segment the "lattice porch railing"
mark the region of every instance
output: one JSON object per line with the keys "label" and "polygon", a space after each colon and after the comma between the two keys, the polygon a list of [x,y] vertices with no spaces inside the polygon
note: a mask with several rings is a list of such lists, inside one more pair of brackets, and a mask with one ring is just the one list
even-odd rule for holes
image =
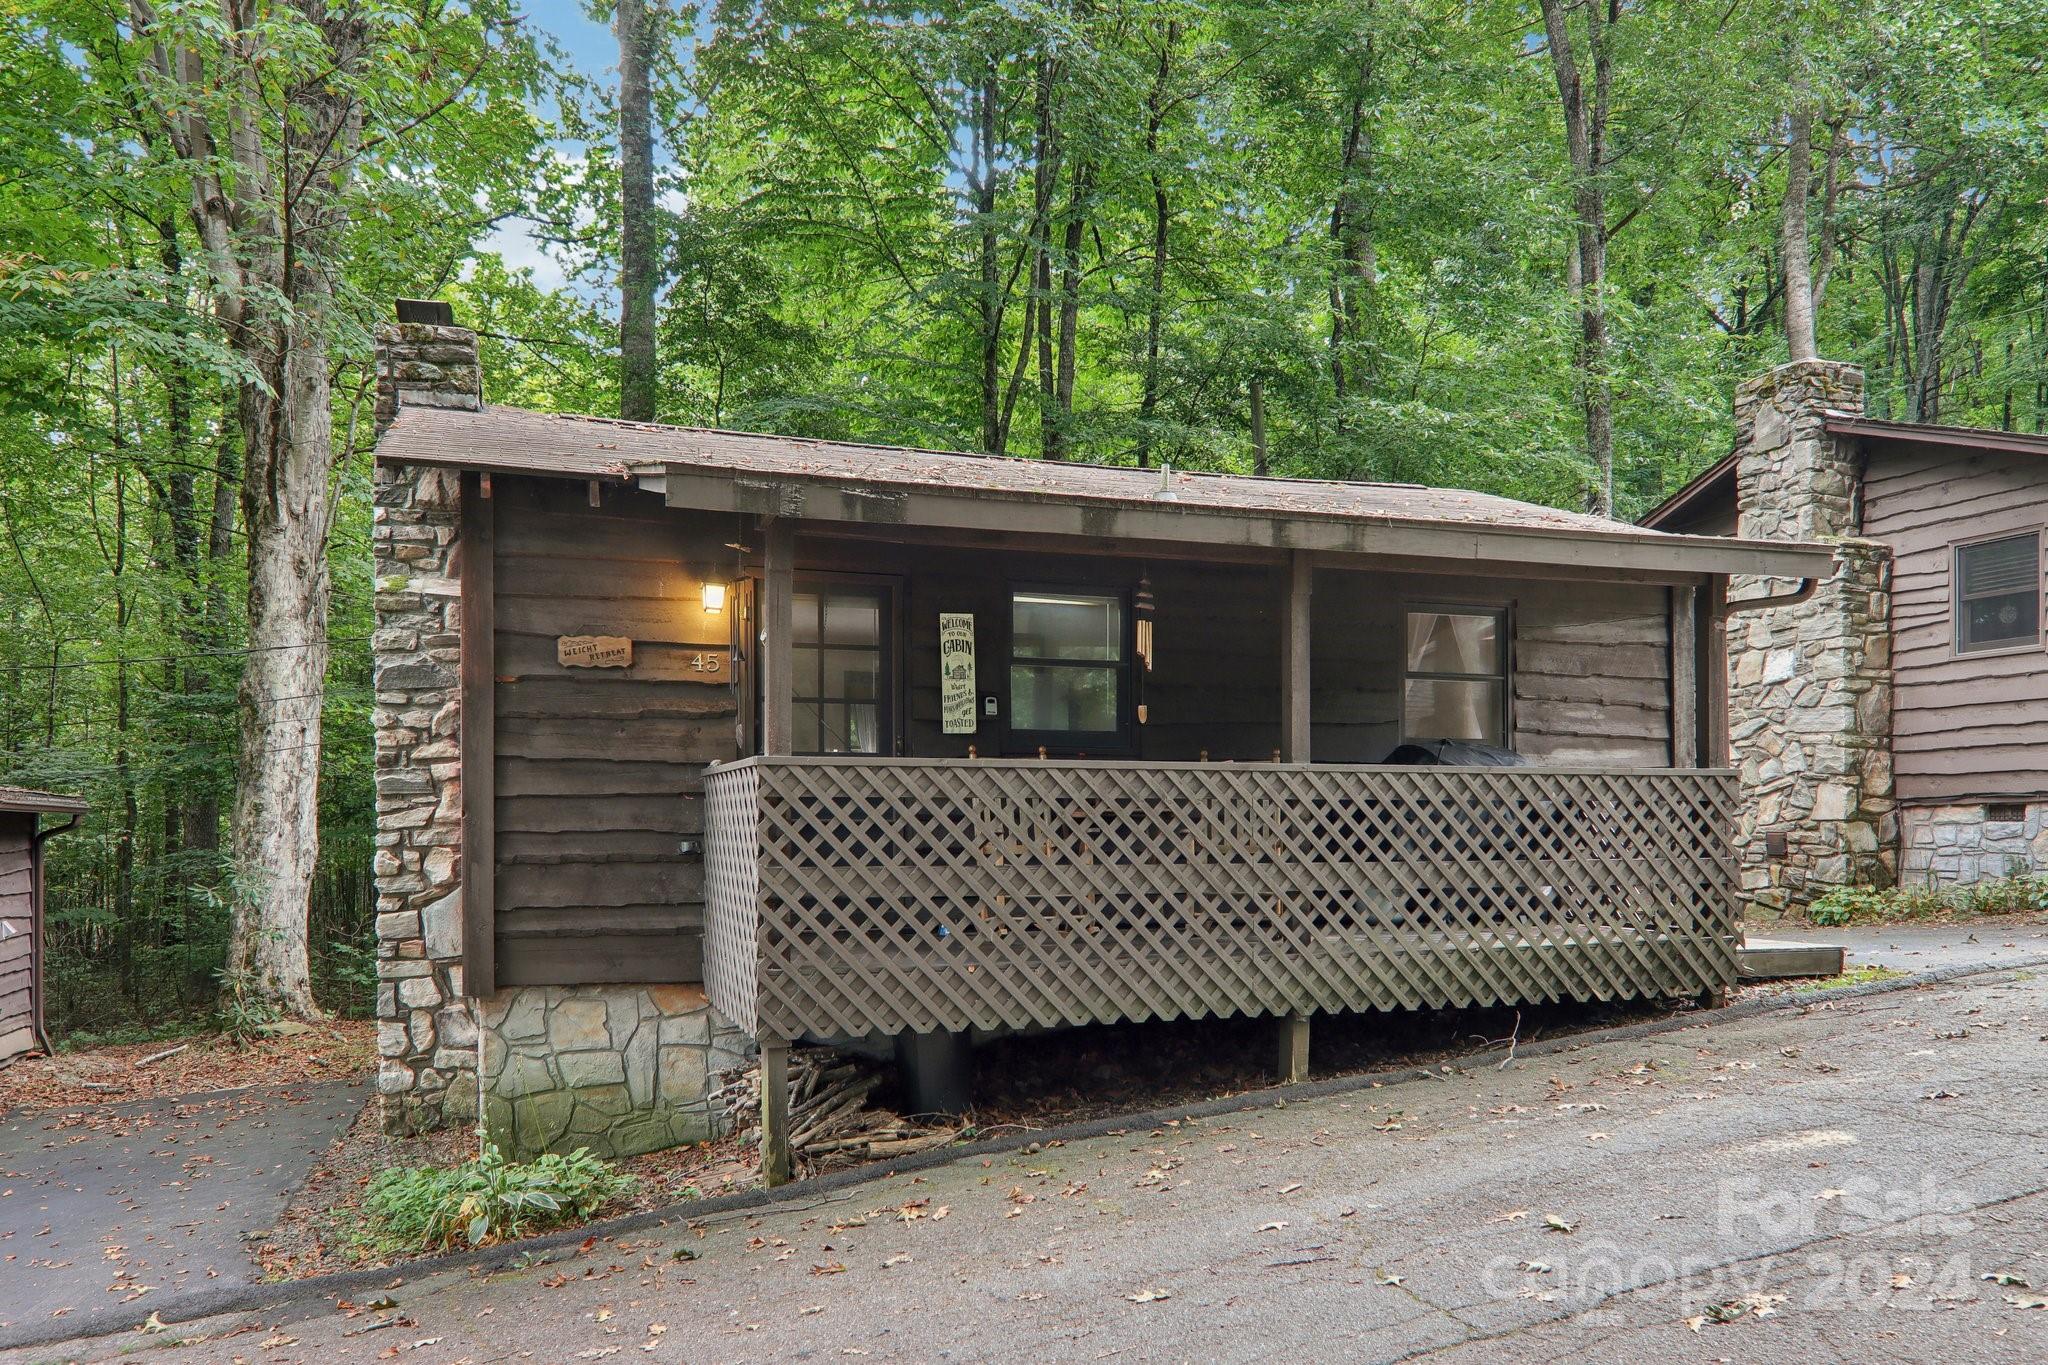
{"label": "lattice porch railing", "polygon": [[712,770],[707,779],[707,984],[714,1003],[743,1029],[773,1037],[842,1036],[1185,1017],[1688,995],[1734,982],[1735,886],[1727,839],[1737,787],[1728,771],[1476,769],[863,758],[754,758]]}

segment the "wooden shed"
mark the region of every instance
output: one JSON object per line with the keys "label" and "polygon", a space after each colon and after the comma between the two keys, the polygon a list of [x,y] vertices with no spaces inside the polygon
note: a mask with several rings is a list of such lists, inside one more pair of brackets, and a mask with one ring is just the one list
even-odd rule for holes
{"label": "wooden shed", "polygon": [[[40,791],[0,786],[0,1064],[40,1046],[48,1048],[42,1017],[43,843],[50,835],[73,827],[87,807],[82,799]],[[41,825],[44,815],[70,816],[66,823],[46,828]]]}

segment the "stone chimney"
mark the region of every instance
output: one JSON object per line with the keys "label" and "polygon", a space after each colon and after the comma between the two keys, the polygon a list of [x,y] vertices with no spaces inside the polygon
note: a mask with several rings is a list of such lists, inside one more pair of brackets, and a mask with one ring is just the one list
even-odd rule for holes
{"label": "stone chimney", "polygon": [[[1748,538],[1831,541],[1836,545],[1836,572],[1799,605],[1734,615],[1729,624],[1730,741],[1744,796],[1736,840],[1745,897],[1753,906],[1795,911],[1835,885],[1889,885],[1896,879],[1898,834],[1891,773],[1890,550],[1860,537],[1860,469],[1854,440],[1830,435],[1824,427],[1828,412],[1861,414],[1863,375],[1854,366],[1820,361],[1787,364],[1740,386],[1735,400],[1738,532]],[[1782,580],[1736,578],[1730,585],[1731,602],[1788,592],[1793,585]]]}
{"label": "stone chimney", "polygon": [[399,322],[378,325],[375,334],[377,375],[376,429],[379,435],[390,425],[400,406],[428,406],[475,411],[483,409],[477,332],[452,324],[452,312],[447,305],[415,300],[399,300]]}

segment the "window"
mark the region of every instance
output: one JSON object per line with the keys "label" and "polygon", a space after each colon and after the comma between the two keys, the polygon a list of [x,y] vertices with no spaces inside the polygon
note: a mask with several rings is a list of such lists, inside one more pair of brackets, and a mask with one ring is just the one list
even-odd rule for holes
{"label": "window", "polygon": [[890,598],[887,589],[818,584],[801,586],[792,594],[793,750],[800,754],[884,753],[891,749],[888,634]]}
{"label": "window", "polygon": [[1025,589],[1012,595],[1009,730],[1019,740],[1048,747],[1096,751],[1121,747],[1125,734],[1123,704],[1128,657],[1125,601],[1120,597]]}
{"label": "window", "polygon": [[1499,745],[1504,743],[1506,695],[1505,613],[1495,609],[1450,608],[1409,610],[1406,619],[1403,737],[1408,740],[1467,740]]}
{"label": "window", "polygon": [[2038,532],[1956,546],[1955,557],[1955,612],[1957,652],[1964,653],[2037,644],[2040,632],[2041,579]]}

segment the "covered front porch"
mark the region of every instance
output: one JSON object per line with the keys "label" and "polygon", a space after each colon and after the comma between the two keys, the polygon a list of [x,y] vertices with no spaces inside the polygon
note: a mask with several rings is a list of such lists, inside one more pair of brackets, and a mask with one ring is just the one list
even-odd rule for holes
{"label": "covered front porch", "polygon": [[[763,1048],[763,1166],[772,1180],[787,1173],[784,1066],[794,1039],[962,1039],[972,1031],[1218,1016],[1274,1017],[1281,1079],[1305,1076],[1309,1018],[1316,1013],[1626,999],[1718,998],[1735,979],[1734,777],[1705,758],[1721,752],[1718,652],[1726,579],[1684,563],[1522,562],[1074,539],[962,527],[874,526],[762,516],[744,539],[735,630],[747,756],[707,770],[704,973],[712,1003]],[[1417,765],[1444,740],[1472,743],[1503,766]]]}

